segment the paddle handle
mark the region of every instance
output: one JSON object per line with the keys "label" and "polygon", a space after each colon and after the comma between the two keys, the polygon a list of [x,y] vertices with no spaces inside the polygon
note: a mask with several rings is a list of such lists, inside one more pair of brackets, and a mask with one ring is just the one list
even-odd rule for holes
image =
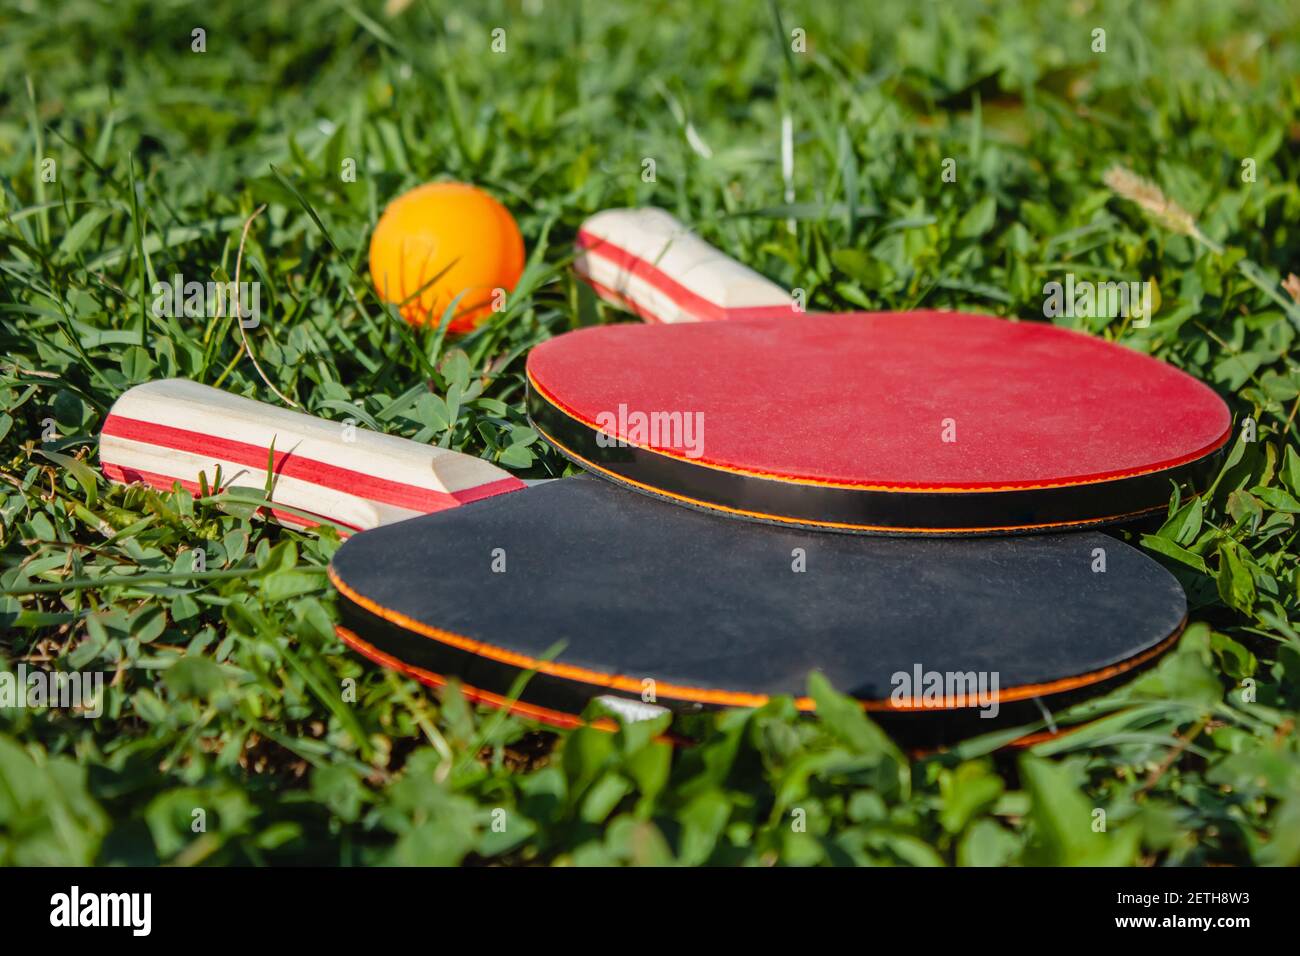
{"label": "paddle handle", "polygon": [[796,301],[778,285],[702,240],[672,215],[657,207],[607,210],[591,216],[581,225],[576,240],[575,269],[602,299],[629,310],[648,321],[666,323],[782,317],[797,314]]}
{"label": "paddle handle", "polygon": [[211,491],[242,487],[264,494],[272,471],[271,512],[283,522],[308,526],[327,520],[349,531],[358,531],[453,507],[496,494],[521,490],[525,483],[490,463],[469,455],[365,429],[352,422],[330,421],[238,396],[188,380],[166,379],[132,387],[114,403],[100,436],[100,466],[108,479],[122,483],[141,482],[168,491],[176,481],[196,495],[201,492],[200,473]]}

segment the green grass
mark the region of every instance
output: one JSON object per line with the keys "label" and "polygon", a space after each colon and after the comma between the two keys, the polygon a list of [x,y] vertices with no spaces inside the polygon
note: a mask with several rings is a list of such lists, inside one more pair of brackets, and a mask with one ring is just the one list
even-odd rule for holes
{"label": "green grass", "polygon": [[[355,2],[227,4],[5,0],[0,56],[0,660],[110,674],[101,718],[43,709],[0,709],[0,863],[954,863],[1295,864],[1300,861],[1300,630],[1297,306],[1281,284],[1300,262],[1300,10],[1291,2],[872,3],[851,14],[832,4],[704,3],[413,3],[398,15]],[[1064,276],[1157,280],[1160,308],[1148,329],[1105,318],[1074,323],[1189,370],[1257,423],[1257,441],[1238,443],[1211,493],[1170,505],[1169,521],[1139,542],[1181,577],[1194,624],[1163,664],[1112,696],[1056,720],[1106,719],[1019,756],[983,737],[941,754],[905,755],[855,708],[814,682],[823,718],[799,719],[789,701],[718,715],[697,747],[673,753],[649,725],[554,735],[427,690],[356,658],[333,637],[334,599],[321,571],[338,539],[264,524],[238,499],[115,488],[97,478],[96,433],[112,400],[132,383],[177,374],[274,402],[227,320],[157,319],[148,312],[154,279],[233,276],[241,228],[255,210],[242,270],[262,283],[262,324],[249,338],[271,384],[311,412],[465,450],[537,478],[564,468],[529,429],[521,409],[523,352],[540,340],[583,323],[622,320],[581,290],[567,267],[575,225],[598,208],[657,203],[821,308],[951,307],[1041,317],[1044,283]],[[489,325],[459,341],[407,327],[373,298],[366,275],[367,237],[384,203],[403,189],[436,177],[476,181],[504,199],[519,220],[532,256],[521,291]],[[1164,227],[1102,184],[1115,163],[1149,177],[1191,213],[1219,252]],[[792,203],[779,158],[783,114],[795,129]],[[209,572],[190,576],[189,548],[205,548]],[[806,30],[807,53],[793,53],[785,36]],[[506,53],[489,52],[493,28],[506,29]],[[191,29],[202,26],[208,52],[191,53]],[[1107,29],[1107,52],[1091,52],[1094,28]],[[942,181],[944,158],[956,159],[957,182]]]}

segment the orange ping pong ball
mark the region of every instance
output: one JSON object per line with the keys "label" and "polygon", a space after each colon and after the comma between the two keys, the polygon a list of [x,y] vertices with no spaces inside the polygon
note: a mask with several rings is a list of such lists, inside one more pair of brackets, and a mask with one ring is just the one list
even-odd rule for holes
{"label": "orange ping pong ball", "polygon": [[447,306],[461,295],[448,329],[454,333],[467,332],[483,322],[516,286],[524,267],[524,246],[518,226],[508,210],[487,192],[466,183],[440,182],[421,185],[392,200],[382,214],[372,236],[369,253],[371,277],[382,300],[399,305],[407,322],[438,324]]}

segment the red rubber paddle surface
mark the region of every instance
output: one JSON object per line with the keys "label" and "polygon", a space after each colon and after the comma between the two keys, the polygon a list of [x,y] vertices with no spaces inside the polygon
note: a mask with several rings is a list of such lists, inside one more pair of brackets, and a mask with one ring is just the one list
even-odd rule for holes
{"label": "red rubber paddle surface", "polygon": [[1232,426],[1228,408],[1211,389],[1173,367],[1118,345],[1050,325],[947,312],[916,312],[807,316],[662,326],[608,326],[569,333],[535,347],[528,359],[530,419],[547,440],[587,469],[651,494],[745,518],[834,530],[906,534],[987,534],[1096,525],[1154,512],[1167,504],[1173,483],[1193,491],[1204,487],[1216,471]]}
{"label": "red rubber paddle surface", "polygon": [[[692,460],[686,443],[666,435],[654,450],[701,464],[789,479],[905,489],[988,489],[1082,483],[1172,467],[1203,457],[1226,442],[1230,426],[1229,410],[1211,389],[1173,367],[1115,344],[1051,326],[956,313],[920,312],[837,315],[723,324],[703,323],[656,327],[622,325],[583,330],[545,342],[531,352],[527,368],[534,385],[568,414],[589,424],[625,405],[629,411],[703,413],[702,455]],[[955,442],[941,440],[948,419],[955,423]]]}

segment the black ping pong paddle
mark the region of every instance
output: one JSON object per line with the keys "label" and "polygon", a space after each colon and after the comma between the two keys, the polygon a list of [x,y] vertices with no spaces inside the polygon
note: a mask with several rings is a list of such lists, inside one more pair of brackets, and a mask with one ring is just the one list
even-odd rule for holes
{"label": "black ping pong paddle", "polygon": [[[899,735],[933,742],[1031,719],[1126,679],[1169,647],[1184,626],[1186,607],[1181,587],[1165,569],[1115,538],[1095,533],[972,539],[883,539],[821,534],[727,520],[631,493],[604,482],[579,477],[358,534],[337,551],[329,573],[341,596],[341,636],[359,652],[435,686],[455,674],[472,697],[501,705],[520,672],[534,671],[516,707],[529,716],[561,726],[575,725],[593,697],[623,704],[629,714],[666,708],[681,714],[728,706],[757,706],[778,693],[793,695],[803,709],[813,704],[802,696],[809,671],[819,670]],[[545,653],[559,642],[564,649],[551,660]]]}

